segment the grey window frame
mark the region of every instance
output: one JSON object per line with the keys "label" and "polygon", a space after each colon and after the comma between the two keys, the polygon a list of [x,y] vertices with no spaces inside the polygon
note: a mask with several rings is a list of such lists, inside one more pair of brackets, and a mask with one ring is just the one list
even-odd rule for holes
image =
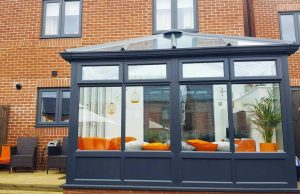
{"label": "grey window frame", "polygon": [[[42,11],[42,15],[41,38],[71,38],[75,37],[79,38],[82,37],[82,0],[43,0]],[[74,2],[72,1],[77,1],[80,3],[79,14],[79,33],[77,34],[64,34],[64,25],[65,21],[64,17],[65,13],[65,2]],[[46,35],[45,33],[46,15],[46,4],[49,3],[59,3],[59,21],[58,34],[56,35]]]}
{"label": "grey window frame", "polygon": [[[179,0],[171,0],[171,28],[170,30],[174,30],[174,29],[183,31],[188,32],[198,32],[199,27],[198,20],[198,0],[193,0],[194,16],[194,29],[179,29],[177,28],[178,24],[177,19],[177,1]],[[157,22],[156,21],[156,12],[157,14],[156,7],[156,1],[160,1],[158,0],[152,0],[152,28],[153,34],[157,34],[162,33],[168,31],[168,30],[157,30],[156,27]]]}
{"label": "grey window frame", "polygon": [[300,41],[300,18],[299,20],[300,15],[300,11],[293,11],[289,12],[280,12],[279,15],[279,21],[280,35],[280,39],[283,40],[282,29],[282,25],[281,16],[286,15],[292,15],[294,18],[295,37],[296,38],[295,43],[299,43]]}
{"label": "grey window frame", "polygon": [[[69,122],[65,122],[61,121],[62,106],[63,92],[70,92],[70,88],[38,88],[37,108],[36,123],[36,127],[65,127],[69,126]],[[42,122],[41,119],[41,111],[42,93],[44,92],[56,92],[56,99],[55,118],[55,122],[50,122],[52,123],[46,122]]]}

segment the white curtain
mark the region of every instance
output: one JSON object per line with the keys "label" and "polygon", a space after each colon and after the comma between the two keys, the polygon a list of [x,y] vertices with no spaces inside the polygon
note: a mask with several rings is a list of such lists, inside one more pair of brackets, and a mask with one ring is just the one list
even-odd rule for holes
{"label": "white curtain", "polygon": [[70,2],[66,2],[65,5],[65,16],[64,33],[67,34],[78,34],[79,32],[79,24],[80,6],[80,1],[72,1]]}
{"label": "white curtain", "polygon": [[171,0],[157,0],[156,3],[157,4],[156,7],[156,26],[157,30],[167,30],[171,29]]}
{"label": "white curtain", "polygon": [[78,135],[80,137],[105,137],[105,122],[104,120],[106,112],[106,92],[105,88],[101,87],[85,87],[80,89],[80,97],[79,112]]}
{"label": "white curtain", "polygon": [[181,29],[190,29],[194,28],[194,17],[193,4],[193,0],[178,0],[178,6],[177,4],[178,10],[178,28]]}
{"label": "white curtain", "polygon": [[59,3],[47,3],[46,6],[46,13],[45,30],[45,35],[56,35],[58,34],[59,22]]}

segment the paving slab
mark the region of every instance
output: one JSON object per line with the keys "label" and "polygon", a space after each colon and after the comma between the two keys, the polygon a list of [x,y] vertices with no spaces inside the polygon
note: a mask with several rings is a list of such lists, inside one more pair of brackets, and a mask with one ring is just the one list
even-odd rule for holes
{"label": "paving slab", "polygon": [[56,171],[49,171],[49,174],[46,173],[46,171],[37,171],[33,173],[31,172],[14,172],[9,174],[8,171],[0,171],[0,193],[17,193],[15,194],[22,193],[34,193],[32,194],[38,193],[42,193],[49,194],[53,192],[58,193],[58,192],[62,193],[63,189],[62,190],[61,185],[65,183],[65,175],[64,173],[60,173]]}

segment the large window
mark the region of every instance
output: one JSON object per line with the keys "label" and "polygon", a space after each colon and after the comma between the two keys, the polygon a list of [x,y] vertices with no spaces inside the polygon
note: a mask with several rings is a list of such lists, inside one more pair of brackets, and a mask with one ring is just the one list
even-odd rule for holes
{"label": "large window", "polygon": [[43,17],[42,37],[76,37],[81,35],[81,0],[44,0]]}
{"label": "large window", "polygon": [[41,125],[50,126],[62,125],[63,126],[68,125],[69,121],[69,111],[70,97],[70,93],[69,89],[40,89],[39,91],[38,102],[38,110],[37,125]]}
{"label": "large window", "polygon": [[[225,60],[216,61],[180,60],[178,66],[172,66],[166,61],[124,63],[123,67],[119,64],[85,65],[81,66],[81,81],[85,86],[80,88],[78,123],[78,149],[83,150],[111,150],[134,151],[171,151],[181,144],[181,152],[191,152],[284,152],[279,85],[281,72],[278,66],[278,60],[272,58],[261,60],[244,60],[232,59],[229,65]],[[44,91],[41,95],[42,104],[52,104],[47,110],[41,109],[42,118],[51,122],[67,120],[68,117],[63,115],[63,111],[56,113],[50,109],[58,106],[53,103],[59,103],[66,97],[63,91],[58,91]],[[182,134],[180,142],[174,142],[174,135]],[[177,77],[171,77],[172,68],[178,72]],[[58,93],[62,100],[54,100]],[[172,83],[172,79],[176,81],[176,85]],[[171,93],[177,91],[177,96]],[[93,84],[89,87],[85,87],[89,84]],[[176,104],[173,100],[177,98]]]}
{"label": "large window", "polygon": [[182,141],[182,151],[217,151],[230,152],[230,144],[228,134],[228,120],[227,97],[227,85],[181,85],[180,88],[181,99],[180,103],[181,107],[181,119]]}
{"label": "large window", "polygon": [[300,22],[300,13],[298,12],[293,12],[289,13],[281,13],[280,16],[280,25],[281,35],[281,39],[290,41],[299,42],[300,40]]}
{"label": "large window", "polygon": [[154,9],[153,13],[154,23],[153,30],[154,28],[154,33],[156,33],[173,29],[178,29],[188,31],[197,31],[197,19],[198,15],[197,10],[198,10],[197,5],[197,1],[195,0],[153,0]]}
{"label": "large window", "polygon": [[279,84],[264,83],[262,84],[249,83],[247,84],[233,84],[232,89],[233,100],[232,100],[235,135],[236,152],[283,152],[283,146],[282,121],[280,101]]}
{"label": "large window", "polygon": [[121,87],[81,87],[80,90],[79,119],[78,117],[78,149],[83,150],[121,150]]}
{"label": "large window", "polygon": [[170,150],[170,90],[168,86],[130,86],[126,88],[126,138],[134,138],[135,141],[128,142],[124,145],[127,151],[147,150],[156,150],[165,151]]}

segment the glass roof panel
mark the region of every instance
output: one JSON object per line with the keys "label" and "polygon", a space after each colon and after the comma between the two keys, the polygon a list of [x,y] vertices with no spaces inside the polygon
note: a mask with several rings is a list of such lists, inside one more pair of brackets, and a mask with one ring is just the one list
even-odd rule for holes
{"label": "glass roof panel", "polygon": [[138,50],[149,50],[164,49],[187,48],[195,48],[216,47],[237,46],[253,46],[283,44],[293,44],[293,42],[287,41],[278,40],[264,39],[245,37],[232,36],[212,34],[198,33],[191,33],[176,31],[169,31],[162,34],[154,35],[126,40],[96,45],[92,46],[88,46],[79,48],[67,49],[66,52],[96,52],[100,51],[105,52],[115,51]]}

